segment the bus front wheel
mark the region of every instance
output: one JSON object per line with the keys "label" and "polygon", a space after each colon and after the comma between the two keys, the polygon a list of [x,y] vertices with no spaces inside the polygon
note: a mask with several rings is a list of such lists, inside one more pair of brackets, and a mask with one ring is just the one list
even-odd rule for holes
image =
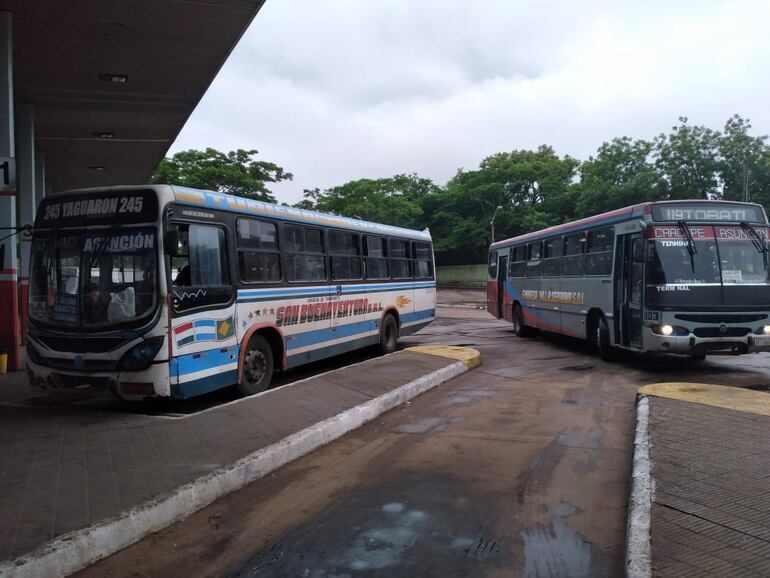
{"label": "bus front wheel", "polygon": [[273,351],[267,340],[262,335],[253,335],[249,342],[248,348],[244,356],[241,379],[237,386],[240,393],[245,396],[253,395],[267,390],[271,382],[274,369]]}
{"label": "bus front wheel", "polygon": [[609,328],[604,317],[600,316],[597,321],[596,326],[596,335],[595,342],[600,358],[604,361],[614,361],[617,356],[617,350],[611,344]]}
{"label": "bus front wheel", "polygon": [[398,325],[393,315],[388,314],[383,318],[380,334],[379,350],[384,354],[388,354],[392,353],[396,350],[398,341]]}
{"label": "bus front wheel", "polygon": [[516,304],[513,311],[513,326],[515,335],[519,337],[531,337],[535,335],[535,329],[525,324],[522,309],[520,305]]}

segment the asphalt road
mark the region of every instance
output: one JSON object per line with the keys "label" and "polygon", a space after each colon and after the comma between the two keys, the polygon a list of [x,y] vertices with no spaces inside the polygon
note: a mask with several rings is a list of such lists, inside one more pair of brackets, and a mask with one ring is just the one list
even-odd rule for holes
{"label": "asphalt road", "polygon": [[695,362],[686,359],[631,356],[612,364],[602,362],[577,342],[551,336],[528,340],[516,339],[507,323],[493,320],[483,311],[441,308],[438,320],[406,343],[437,342],[473,346],[483,353],[483,366],[447,383],[238,492],[231,494],[183,521],[81,572],[78,576],[285,576],[296,577],[443,576],[619,576],[623,574],[626,509],[631,461],[635,397],[638,386],[659,381],[695,381],[762,388],[770,382],[770,356],[760,355]]}

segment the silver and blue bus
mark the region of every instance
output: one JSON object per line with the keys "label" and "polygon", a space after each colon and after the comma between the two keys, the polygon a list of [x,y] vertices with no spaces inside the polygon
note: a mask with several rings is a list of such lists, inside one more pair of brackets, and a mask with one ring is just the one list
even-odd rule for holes
{"label": "silver and blue bus", "polygon": [[620,348],[636,351],[683,354],[700,359],[713,352],[744,353],[770,349],[770,286],[768,270],[768,220],[761,205],[724,201],[690,200],[643,203],[493,243],[489,249],[487,303],[490,314],[510,321],[516,334],[525,338],[543,330],[589,340],[607,360]]}
{"label": "silver and blue bus", "polygon": [[282,206],[220,193],[165,185],[74,190],[45,198],[38,210],[32,243],[28,311],[28,367],[32,384],[44,388],[78,388],[110,391],[126,400],[154,397],[187,398],[234,385],[246,396],[267,389],[275,370],[284,370],[363,347],[378,346],[384,353],[395,351],[399,337],[415,332],[435,319],[435,282],[432,243],[429,233]]}

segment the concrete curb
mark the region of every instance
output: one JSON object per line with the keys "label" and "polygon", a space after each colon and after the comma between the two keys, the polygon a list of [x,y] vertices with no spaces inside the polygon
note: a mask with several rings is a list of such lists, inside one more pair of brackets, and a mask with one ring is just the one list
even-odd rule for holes
{"label": "concrete curb", "polygon": [[650,578],[652,574],[651,547],[651,508],[654,491],[654,481],[651,474],[649,426],[649,398],[645,395],[640,395],[637,400],[636,409],[636,426],[634,444],[632,475],[632,487],[629,502],[626,541],[626,577],[631,578]]}
{"label": "concrete curb", "polygon": [[456,360],[449,365],[416,379],[389,392],[304,429],[239,460],[230,466],[221,468],[167,494],[125,512],[117,518],[63,535],[33,552],[11,561],[0,563],[0,576],[27,578],[66,576],[118,551],[186,517],[221,497],[263,477],[282,466],[307,454],[372,420],[387,411],[469,370],[469,364]]}

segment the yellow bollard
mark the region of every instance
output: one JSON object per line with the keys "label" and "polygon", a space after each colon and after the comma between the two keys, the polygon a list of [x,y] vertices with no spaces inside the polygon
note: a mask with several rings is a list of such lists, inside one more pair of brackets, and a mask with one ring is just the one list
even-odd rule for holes
{"label": "yellow bollard", "polygon": [[7,353],[0,353],[0,374],[4,374],[7,373],[7,369],[8,355]]}

